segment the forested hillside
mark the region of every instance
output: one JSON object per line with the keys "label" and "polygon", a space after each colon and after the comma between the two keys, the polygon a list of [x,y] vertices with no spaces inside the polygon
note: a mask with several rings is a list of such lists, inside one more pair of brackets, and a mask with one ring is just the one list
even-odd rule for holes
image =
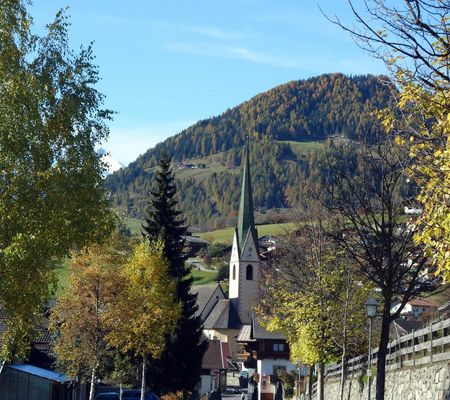
{"label": "forested hillside", "polygon": [[328,74],[306,80],[293,81],[258,95],[246,102],[215,117],[201,121],[149,150],[126,168],[115,173],[107,179],[107,185],[113,194],[114,204],[131,216],[142,217],[146,198],[151,188],[151,176],[163,149],[167,149],[173,160],[179,187],[180,203],[190,225],[213,227],[212,221],[220,221],[220,225],[232,223],[238,207],[242,148],[246,134],[251,138],[252,175],[255,207],[262,212],[270,209],[286,207],[288,201],[299,202],[296,188],[300,182],[310,184],[325,173],[321,157],[324,139],[331,138],[338,141],[353,140],[361,134],[370,135],[381,128],[371,115],[371,111],[384,107],[388,104],[391,89],[373,75],[348,77],[341,74]]}

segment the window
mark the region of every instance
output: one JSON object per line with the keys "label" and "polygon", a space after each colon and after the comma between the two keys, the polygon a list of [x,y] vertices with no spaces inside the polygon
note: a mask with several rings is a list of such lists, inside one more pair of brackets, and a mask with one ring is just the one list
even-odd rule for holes
{"label": "window", "polygon": [[237,266],[233,265],[232,274],[232,279],[235,280],[236,278],[236,267]]}
{"label": "window", "polygon": [[284,350],[284,343],[274,343],[273,346],[273,351],[276,352],[283,352]]}
{"label": "window", "polygon": [[248,264],[250,265],[247,265],[246,270],[246,280],[253,280],[253,269],[252,265]]}

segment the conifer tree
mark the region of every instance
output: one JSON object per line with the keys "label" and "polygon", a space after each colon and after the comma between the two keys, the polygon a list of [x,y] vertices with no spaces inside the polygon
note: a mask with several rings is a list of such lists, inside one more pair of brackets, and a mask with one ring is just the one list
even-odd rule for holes
{"label": "conifer tree", "polygon": [[174,333],[167,338],[166,350],[160,359],[151,362],[148,369],[148,381],[154,391],[161,394],[179,391],[193,391],[199,380],[203,355],[207,347],[207,342],[202,340],[202,329],[200,319],[195,314],[197,308],[195,295],[191,293],[192,278],[188,277],[189,269],[185,267],[185,258],[183,254],[183,242],[182,237],[186,232],[182,212],[178,210],[176,196],[176,188],[168,154],[164,152],[161,157],[158,171],[155,175],[156,186],[147,205],[145,221],[142,232],[145,237],[151,240],[159,239],[163,241],[164,253],[169,265],[168,273],[176,281],[176,300],[181,302],[182,306],[181,317]]}

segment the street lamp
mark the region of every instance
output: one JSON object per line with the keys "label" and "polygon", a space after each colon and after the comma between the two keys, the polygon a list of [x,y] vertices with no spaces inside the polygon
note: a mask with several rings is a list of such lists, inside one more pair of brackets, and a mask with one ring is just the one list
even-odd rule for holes
{"label": "street lamp", "polygon": [[366,315],[369,319],[369,336],[368,359],[368,367],[367,371],[368,383],[368,400],[370,400],[371,396],[371,371],[372,351],[371,347],[372,331],[372,326],[373,320],[377,314],[377,308],[378,304],[375,298],[369,297],[365,304],[366,311]]}

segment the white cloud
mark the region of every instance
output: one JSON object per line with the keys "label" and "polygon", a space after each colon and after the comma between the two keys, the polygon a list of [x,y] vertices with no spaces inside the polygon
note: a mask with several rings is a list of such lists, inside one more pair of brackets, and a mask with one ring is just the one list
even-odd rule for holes
{"label": "white cloud", "polygon": [[139,27],[150,27],[184,34],[189,33],[207,37],[210,38],[224,40],[232,40],[253,37],[255,35],[236,31],[226,30],[218,27],[199,25],[176,24],[138,20],[131,20],[131,19],[113,15],[105,14],[103,15],[99,15],[98,18],[101,22],[113,25],[131,25]]}
{"label": "white cloud", "polygon": [[316,74],[331,72],[341,72],[349,74],[384,73],[384,68],[382,64],[376,60],[368,59],[362,55],[356,55],[345,58],[338,59],[332,55],[320,53],[318,54],[309,54],[309,56],[304,58],[286,57],[282,55],[276,55],[254,51],[246,47],[236,46],[225,46],[215,45],[208,43],[179,42],[175,43],[170,43],[166,46],[169,51],[207,57],[237,59],[270,66],[287,69],[292,69],[304,72]]}
{"label": "white cloud", "polygon": [[166,46],[169,51],[181,53],[222,58],[227,58],[245,60],[255,63],[269,65],[277,67],[285,68],[302,69],[302,64],[296,60],[291,60],[286,58],[275,56],[261,52],[257,52],[242,46],[219,46],[206,43],[180,42],[175,43],[170,43]]}
{"label": "white cloud", "polygon": [[154,26],[165,29],[182,33],[191,33],[200,35],[215,39],[228,40],[232,40],[246,38],[255,36],[247,33],[226,30],[216,27],[210,26],[196,25],[174,24],[162,23],[158,23]]}

